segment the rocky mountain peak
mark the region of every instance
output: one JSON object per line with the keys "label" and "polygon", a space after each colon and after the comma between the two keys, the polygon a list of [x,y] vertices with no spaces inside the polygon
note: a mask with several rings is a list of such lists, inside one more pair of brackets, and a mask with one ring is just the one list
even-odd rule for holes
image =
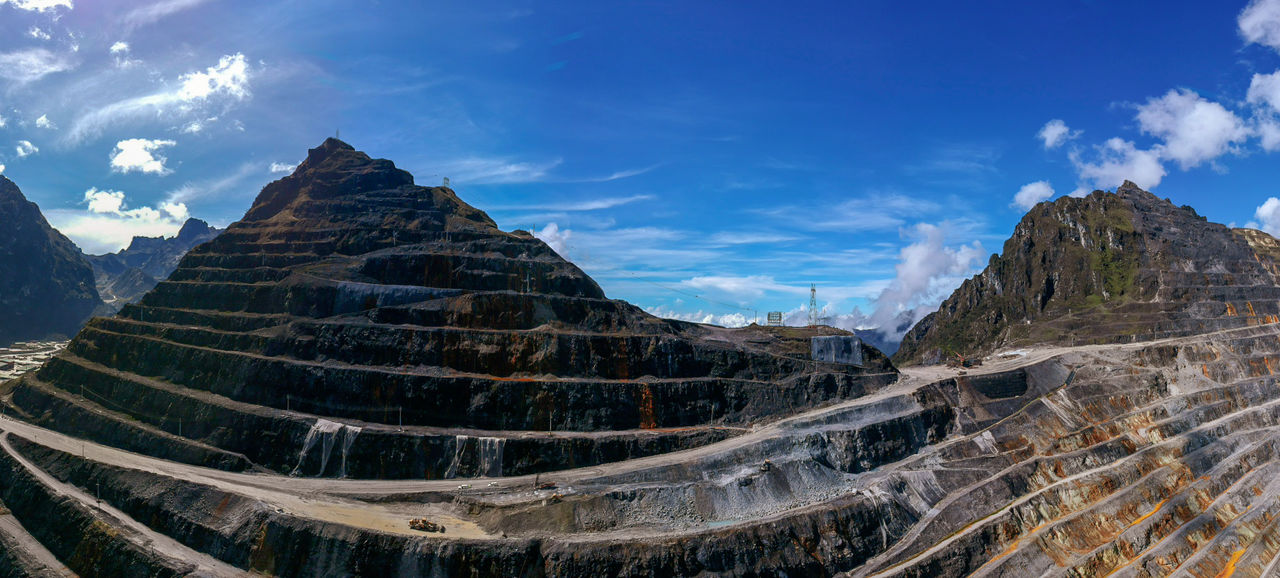
{"label": "rocky mountain peak", "polygon": [[208,235],[217,231],[205,221],[195,218],[189,218],[182,226],[177,235],[177,239],[184,242]]}
{"label": "rocky mountain peak", "polygon": [[1107,342],[1159,335],[1184,335],[1210,328],[1249,322],[1219,317],[1229,311],[1249,310],[1261,317],[1259,301],[1275,301],[1262,295],[1263,288],[1277,283],[1262,241],[1206,220],[1189,207],[1179,207],[1127,181],[1112,194],[1098,190],[1084,198],[1064,197],[1035,207],[1024,216],[998,256],[993,256],[984,272],[968,280],[942,304],[938,312],[925,318],[907,335],[897,356],[898,361],[930,361],[952,353],[985,353],[1000,347],[1049,343]]}
{"label": "rocky mountain peak", "polygon": [[[460,200],[448,189],[441,187],[417,187],[411,174],[385,159],[374,159],[338,139],[330,138],[309,151],[307,159],[292,174],[265,187],[242,222],[268,221],[277,222],[301,220],[332,221],[355,217],[367,222],[381,221],[388,227],[435,230],[496,229],[496,224],[484,213]],[[403,222],[396,216],[406,210],[418,211],[429,208],[438,218]]]}

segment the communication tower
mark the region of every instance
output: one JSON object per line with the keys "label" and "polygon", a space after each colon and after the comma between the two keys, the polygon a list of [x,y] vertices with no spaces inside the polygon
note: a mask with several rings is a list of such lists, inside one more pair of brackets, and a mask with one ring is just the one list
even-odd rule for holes
{"label": "communication tower", "polygon": [[817,307],[816,290],[816,284],[811,284],[811,295],[809,307],[809,327],[816,327],[819,323],[819,315]]}

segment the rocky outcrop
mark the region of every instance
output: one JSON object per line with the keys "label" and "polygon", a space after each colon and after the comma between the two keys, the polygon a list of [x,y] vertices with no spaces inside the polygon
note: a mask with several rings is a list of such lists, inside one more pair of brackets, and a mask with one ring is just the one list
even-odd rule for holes
{"label": "rocky outcrop", "polygon": [[101,296],[114,313],[126,304],[134,302],[151,289],[161,280],[166,278],[176,269],[181,258],[194,247],[216,237],[220,230],[210,226],[204,220],[189,218],[174,237],[135,237],[127,248],[115,253],[86,257],[94,270],[96,286]]}
{"label": "rocky outcrop", "polygon": [[0,269],[0,347],[18,341],[73,336],[102,303],[95,288],[92,269],[72,242],[49,225],[36,205],[25,198],[17,186],[7,178],[0,176]]}
{"label": "rocky outcrop", "polygon": [[1257,230],[1233,229],[1206,220],[1189,207],[1178,207],[1127,182],[1113,194],[1097,190],[1086,198],[1065,197],[1037,205],[1021,220],[999,256],[993,256],[984,272],[966,281],[934,312],[907,333],[894,359],[900,363],[935,363],[954,354],[974,355],[1027,344],[1072,344],[1127,342],[1188,335],[1273,321],[1280,313],[1277,270],[1280,242]]}

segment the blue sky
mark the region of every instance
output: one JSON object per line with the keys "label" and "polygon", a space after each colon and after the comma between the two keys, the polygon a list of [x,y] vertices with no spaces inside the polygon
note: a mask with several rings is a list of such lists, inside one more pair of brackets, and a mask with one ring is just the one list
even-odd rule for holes
{"label": "blue sky", "polygon": [[429,186],[447,175],[462,198],[491,214],[504,229],[536,228],[539,235],[597,279],[608,293],[664,315],[733,325],[775,309],[802,316],[813,283],[825,314],[842,326],[873,325],[903,310],[928,310],[997,251],[1027,207],[1035,201],[1135,181],[1216,221],[1280,231],[1276,149],[1280,148],[1280,1],[1124,3],[1112,2],[748,2],[361,2],[0,0],[0,165],[54,224],[91,254],[117,250],[134,234],[172,235],[187,214],[223,226],[241,217],[258,191],[334,132],[364,152],[393,160]]}

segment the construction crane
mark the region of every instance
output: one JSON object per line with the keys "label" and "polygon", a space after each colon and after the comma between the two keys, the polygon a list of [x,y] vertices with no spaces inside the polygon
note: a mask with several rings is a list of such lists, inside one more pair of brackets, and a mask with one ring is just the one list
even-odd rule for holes
{"label": "construction crane", "polygon": [[950,350],[951,356],[954,356],[948,358],[947,367],[956,368],[968,368],[977,367],[982,365],[982,360],[967,358],[954,350]]}

